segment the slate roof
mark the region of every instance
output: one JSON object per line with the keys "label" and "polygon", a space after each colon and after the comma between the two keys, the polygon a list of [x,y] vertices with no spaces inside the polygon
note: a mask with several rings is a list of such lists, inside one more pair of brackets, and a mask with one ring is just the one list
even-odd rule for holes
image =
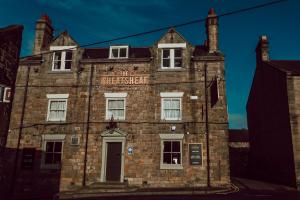
{"label": "slate roof", "polygon": [[247,129],[231,129],[227,130],[229,131],[229,142],[249,142],[249,134]]}
{"label": "slate roof", "polygon": [[300,60],[272,60],[265,62],[267,63],[271,66],[276,68],[282,71],[287,72],[291,72],[289,73],[300,75]]}

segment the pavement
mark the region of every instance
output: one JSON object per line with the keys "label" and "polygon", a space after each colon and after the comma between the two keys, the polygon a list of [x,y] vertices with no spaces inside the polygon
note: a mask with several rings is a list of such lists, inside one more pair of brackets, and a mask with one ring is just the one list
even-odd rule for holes
{"label": "pavement", "polygon": [[231,182],[241,190],[264,191],[297,191],[297,189],[295,188],[283,185],[266,182],[257,180],[247,179],[245,178],[231,177]]}
{"label": "pavement", "polygon": [[230,188],[205,188],[207,187],[199,188],[171,188],[139,189],[131,191],[126,192],[114,192],[92,193],[68,193],[61,193],[58,198],[60,199],[119,199],[119,198],[132,200],[137,199],[160,199],[197,199],[197,197],[200,199],[268,199],[281,199],[287,197],[289,197],[285,199],[300,199],[300,192],[294,188],[282,185],[254,180],[242,178],[232,177],[232,184]]}

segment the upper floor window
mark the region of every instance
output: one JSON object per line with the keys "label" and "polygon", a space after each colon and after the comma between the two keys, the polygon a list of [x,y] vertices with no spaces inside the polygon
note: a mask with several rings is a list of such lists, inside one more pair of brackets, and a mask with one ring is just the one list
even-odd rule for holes
{"label": "upper floor window", "polygon": [[105,93],[106,101],[106,117],[104,117],[108,120],[112,118],[119,120],[125,120],[126,103],[126,99],[127,93]]}
{"label": "upper floor window", "polygon": [[181,99],[183,95],[183,92],[165,92],[160,94],[162,98],[161,105],[161,119],[164,120],[181,120],[182,116],[182,105]]}
{"label": "upper floor window", "polygon": [[2,85],[0,85],[0,102],[4,102],[9,103],[11,98],[11,89],[10,87],[6,87]]}
{"label": "upper floor window", "polygon": [[158,44],[158,48],[161,48],[161,68],[169,69],[174,68],[179,68],[183,67],[183,58],[182,54],[183,52],[183,48],[186,48],[186,43],[171,43],[169,44]]}
{"label": "upper floor window", "polygon": [[52,67],[52,71],[69,71],[71,70],[73,54],[73,49],[74,51],[75,46],[51,46],[50,49],[51,51],[55,51],[53,54]]}
{"label": "upper floor window", "polygon": [[67,103],[68,94],[49,94],[47,95],[48,101],[48,106],[47,121],[66,121]]}
{"label": "upper floor window", "polygon": [[182,49],[162,49],[162,68],[178,68],[182,67]]}
{"label": "upper floor window", "polygon": [[124,58],[128,58],[128,46],[111,46],[110,49],[110,53],[109,57],[113,59]]}

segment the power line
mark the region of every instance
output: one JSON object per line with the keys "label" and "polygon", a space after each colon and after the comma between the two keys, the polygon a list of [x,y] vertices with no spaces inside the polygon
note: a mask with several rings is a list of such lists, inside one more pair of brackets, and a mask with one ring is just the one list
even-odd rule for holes
{"label": "power line", "polygon": [[[185,26],[197,23],[203,22],[207,19],[205,18],[201,18],[203,19],[198,19],[190,21],[183,23],[173,25],[159,28],[147,31],[129,35],[118,37],[111,39],[95,42],[82,45],[79,45],[75,48],[80,48],[85,47],[92,46],[105,43],[121,40],[125,39],[153,33],[158,32],[172,28],[176,28]],[[236,10],[224,13],[217,16],[219,18],[226,16],[234,15],[237,14],[248,11],[270,6],[276,4],[284,2],[289,0],[275,0],[277,1],[273,1],[262,4],[260,4],[253,6]],[[38,54],[36,54],[22,57],[19,59],[22,59],[30,57],[40,56],[46,54],[50,54],[54,52],[55,51],[48,51]],[[61,50],[56,50],[55,52],[63,51],[68,50],[74,50],[74,47],[70,48],[68,48]]]}

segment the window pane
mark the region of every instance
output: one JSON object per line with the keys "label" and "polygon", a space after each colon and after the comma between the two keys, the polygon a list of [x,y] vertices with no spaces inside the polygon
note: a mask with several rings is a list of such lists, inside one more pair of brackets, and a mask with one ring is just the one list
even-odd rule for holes
{"label": "window pane", "polygon": [[124,109],[124,100],[108,100],[108,108],[111,109],[121,109],[119,108]]}
{"label": "window pane", "polygon": [[163,152],[171,152],[171,141],[164,141],[164,147]]}
{"label": "window pane", "polygon": [[45,164],[52,164],[53,162],[53,153],[45,153]]}
{"label": "window pane", "polygon": [[175,49],[175,58],[181,58],[182,57],[182,53],[181,49]]}
{"label": "window pane", "polygon": [[61,60],[61,58],[62,52],[55,52],[54,55],[54,60]]}
{"label": "window pane", "polygon": [[71,67],[72,61],[65,61],[65,69],[71,69]]}
{"label": "window pane", "polygon": [[164,106],[163,104],[164,108],[165,109],[170,109],[171,107],[171,100],[169,99],[165,99],[163,100]]}
{"label": "window pane", "polygon": [[180,142],[178,141],[173,141],[172,144],[172,152],[180,152]]}
{"label": "window pane", "polygon": [[168,49],[164,49],[163,52],[163,58],[170,58],[170,50]]}
{"label": "window pane", "polygon": [[61,67],[61,61],[54,61],[54,65],[53,68],[56,69],[60,69]]}
{"label": "window pane", "polygon": [[170,60],[168,59],[163,59],[163,67],[170,67]]}
{"label": "window pane", "polygon": [[175,67],[182,67],[182,59],[180,58],[175,58]]}
{"label": "window pane", "polygon": [[66,51],[66,56],[65,60],[72,60],[72,51]]}
{"label": "window pane", "polygon": [[174,109],[180,109],[180,100],[178,99],[172,99],[171,108]]}
{"label": "window pane", "polygon": [[171,153],[164,153],[163,156],[163,163],[166,164],[172,164],[171,159]]}
{"label": "window pane", "polygon": [[127,49],[125,48],[120,48],[120,57],[126,57]]}
{"label": "window pane", "polygon": [[124,118],[124,110],[112,110],[112,113],[115,119]]}
{"label": "window pane", "polygon": [[180,153],[172,153],[172,164],[181,164],[181,158]]}
{"label": "window pane", "polygon": [[46,152],[53,152],[54,142],[46,142]]}
{"label": "window pane", "polygon": [[57,164],[61,163],[61,153],[54,153],[54,157],[53,164]]}
{"label": "window pane", "polygon": [[55,142],[54,148],[54,152],[61,152],[62,146],[62,142]]}
{"label": "window pane", "polygon": [[114,58],[118,58],[118,49],[112,49],[112,57]]}

